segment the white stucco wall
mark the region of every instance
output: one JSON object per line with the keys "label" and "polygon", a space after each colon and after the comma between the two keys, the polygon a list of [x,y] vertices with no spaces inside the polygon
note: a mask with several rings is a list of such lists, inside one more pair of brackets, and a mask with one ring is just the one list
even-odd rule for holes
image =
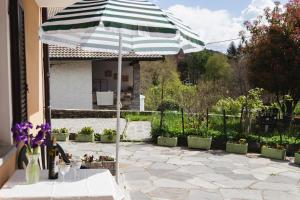
{"label": "white stucco wall", "polygon": [[[93,61],[93,80],[97,79],[106,80],[107,84],[107,87],[108,91],[112,91],[116,92],[117,88],[117,80],[114,79],[114,74],[117,73],[117,61]],[[122,75],[128,75],[128,82],[123,82],[122,80],[122,90],[126,90],[128,87],[132,87],[133,85],[133,68],[128,61],[124,61],[122,64]],[[112,77],[105,77],[105,71],[108,71],[106,70],[111,70],[112,72]]]}
{"label": "white stucco wall", "polygon": [[55,61],[51,62],[50,73],[50,91],[51,107],[55,109],[92,109],[92,65],[91,61]]}
{"label": "white stucco wall", "polygon": [[0,3],[0,48],[1,49],[0,54],[0,120],[0,144],[12,144],[12,139],[10,131],[12,120],[12,110],[11,87],[11,81],[10,58],[10,48],[9,25],[8,6],[9,0],[1,0]]}

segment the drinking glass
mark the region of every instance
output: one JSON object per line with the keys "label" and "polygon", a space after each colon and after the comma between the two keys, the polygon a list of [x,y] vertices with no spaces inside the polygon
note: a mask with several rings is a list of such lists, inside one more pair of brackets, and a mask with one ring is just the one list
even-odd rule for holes
{"label": "drinking glass", "polygon": [[77,169],[78,171],[81,167],[82,163],[82,159],[79,157],[73,157],[73,159],[71,161],[71,166],[74,171],[74,180],[78,179],[77,178]]}
{"label": "drinking glass", "polygon": [[65,175],[69,172],[70,168],[70,164],[69,163],[61,162],[60,162],[58,166],[59,168],[60,173],[61,173],[63,178],[63,182],[65,182]]}

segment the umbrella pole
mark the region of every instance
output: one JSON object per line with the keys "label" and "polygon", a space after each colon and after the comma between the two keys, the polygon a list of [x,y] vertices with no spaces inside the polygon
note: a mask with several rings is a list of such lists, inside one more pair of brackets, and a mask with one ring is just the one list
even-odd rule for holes
{"label": "umbrella pole", "polygon": [[122,35],[123,34],[119,33],[119,47],[118,66],[118,71],[117,90],[117,128],[116,147],[116,181],[119,185],[119,152],[120,134],[120,117],[121,103],[121,86],[122,68]]}

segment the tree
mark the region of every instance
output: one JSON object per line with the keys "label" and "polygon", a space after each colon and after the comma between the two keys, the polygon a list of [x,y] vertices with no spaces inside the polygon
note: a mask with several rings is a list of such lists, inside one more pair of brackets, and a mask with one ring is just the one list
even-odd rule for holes
{"label": "tree", "polygon": [[233,96],[237,96],[246,95],[248,90],[250,89],[248,81],[246,64],[245,63],[245,57],[242,52],[242,44],[240,43],[237,48],[234,42],[232,42],[229,46],[227,50],[227,55],[229,59],[229,62],[231,66],[232,70],[232,78],[231,89],[231,93]]}
{"label": "tree", "polygon": [[196,85],[185,85],[183,84],[178,88],[180,92],[178,94],[177,98],[176,98],[180,105],[184,110],[188,117],[188,120],[194,129],[196,129],[199,134],[202,121],[205,119],[207,109],[210,109],[218,100],[222,95],[223,97],[223,87],[221,86],[214,90],[214,83],[211,81],[198,81],[200,82]]}
{"label": "tree", "polygon": [[234,42],[231,42],[227,50],[227,54],[229,58],[236,58],[236,57],[238,54],[239,53],[237,48]]}
{"label": "tree", "polygon": [[210,56],[211,57],[214,53],[214,52],[210,50],[204,50],[200,52],[192,53],[185,55],[185,59],[179,62],[178,65],[178,70],[180,73],[180,77],[183,82],[188,82],[194,84],[192,85],[197,85],[198,82],[201,77],[205,72],[205,66]]}
{"label": "tree", "polygon": [[258,20],[253,23],[247,22],[245,24],[252,36],[250,40],[246,44],[245,52],[247,57],[248,76],[251,83],[254,87],[260,87],[276,95],[277,101],[284,116],[287,125],[289,124],[292,118],[293,112],[300,98],[300,25],[300,0],[290,0],[286,5],[284,10],[281,10],[278,5],[273,10],[269,9],[265,9],[264,18],[259,16]]}
{"label": "tree", "polygon": [[205,66],[205,72],[204,76],[206,80],[211,80],[214,82],[221,79],[227,79],[230,75],[230,70],[231,70],[227,57],[221,54],[215,54],[209,58]]}

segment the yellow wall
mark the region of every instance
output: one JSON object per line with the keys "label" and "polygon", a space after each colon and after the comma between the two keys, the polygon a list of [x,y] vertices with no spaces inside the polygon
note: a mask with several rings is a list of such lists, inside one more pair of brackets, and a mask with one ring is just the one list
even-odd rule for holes
{"label": "yellow wall", "polygon": [[[41,23],[41,10],[35,2],[35,0],[23,0],[24,9],[25,15],[25,39],[26,55],[27,77],[27,81],[29,90],[28,97],[28,120],[32,122],[35,125],[42,123],[44,120],[43,108],[44,103],[43,80],[43,74],[42,51],[42,46],[39,40],[39,26]],[[16,154],[12,154],[0,168],[0,188],[14,172],[16,168]],[[0,0],[8,4],[8,0]],[[11,135],[10,131],[5,134]],[[8,8],[8,5],[3,8]],[[0,4],[2,9],[2,4]]]}
{"label": "yellow wall", "polygon": [[41,23],[41,10],[36,3],[35,0],[23,0],[24,9],[25,13],[25,21],[26,55],[27,77],[28,86],[29,90],[28,97],[28,117],[29,121],[33,123],[34,125],[42,123],[44,118],[43,115],[44,100],[43,97],[44,96],[43,91],[43,74],[42,51],[42,46],[39,40],[39,27]]}
{"label": "yellow wall", "polygon": [[3,185],[9,178],[14,172],[16,167],[15,168],[16,164],[16,154],[14,154],[1,166],[0,167],[0,189]]}

